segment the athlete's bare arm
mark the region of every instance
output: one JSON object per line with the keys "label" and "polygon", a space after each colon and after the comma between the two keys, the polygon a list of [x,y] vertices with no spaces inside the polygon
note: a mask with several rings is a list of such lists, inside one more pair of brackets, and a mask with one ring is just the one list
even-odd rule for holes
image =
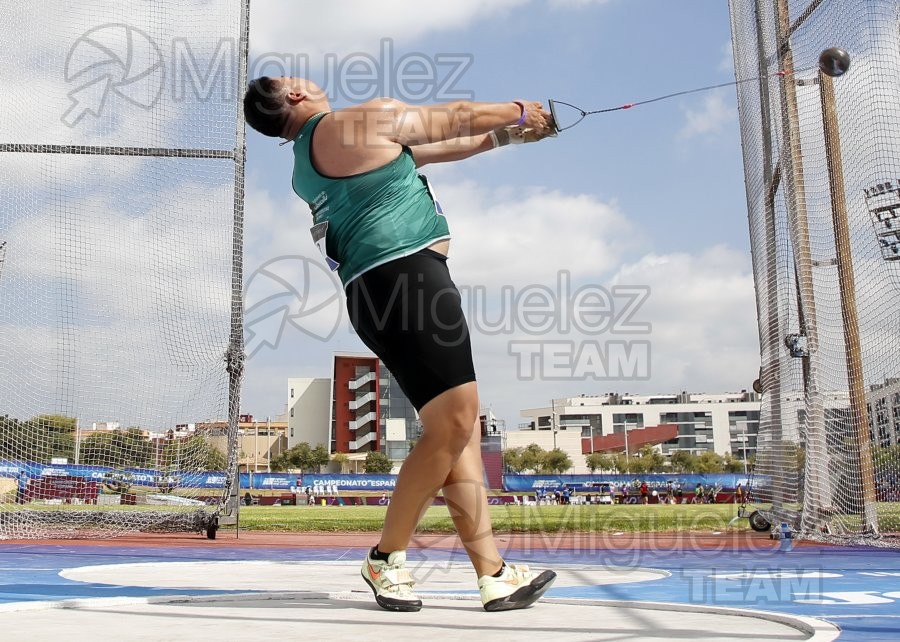
{"label": "athlete's bare arm", "polygon": [[548,130],[551,117],[539,102],[523,101],[504,103],[482,103],[466,101],[459,101],[430,106],[413,106],[397,101],[392,101],[384,108],[392,117],[391,128],[386,134],[390,140],[404,145],[413,146],[484,134],[499,128],[519,123],[525,109],[523,126],[538,131]]}
{"label": "athlete's bare arm", "polygon": [[457,161],[512,143],[527,143],[536,142],[552,134],[549,132],[540,132],[519,127],[509,127],[497,129],[486,135],[482,135],[456,138],[438,142],[412,146],[411,150],[418,168],[431,163],[441,163]]}
{"label": "athlete's bare arm", "polygon": [[442,163],[462,160],[483,152],[489,151],[495,147],[489,135],[484,134],[479,136],[462,137],[439,142],[413,146],[411,149],[417,168],[432,163]]}
{"label": "athlete's bare arm", "polygon": [[[313,144],[313,152],[317,168],[328,176],[348,176],[383,166],[398,156],[402,146],[432,146],[417,156],[417,164],[458,160],[491,148],[486,135],[490,131],[517,123],[523,115],[522,107],[518,102],[500,103],[480,103],[463,101],[427,106],[414,106],[392,99],[377,99],[360,105],[336,111],[324,118],[317,128]],[[544,135],[550,132],[552,119],[539,102],[521,101],[525,108],[525,120],[522,126]]]}

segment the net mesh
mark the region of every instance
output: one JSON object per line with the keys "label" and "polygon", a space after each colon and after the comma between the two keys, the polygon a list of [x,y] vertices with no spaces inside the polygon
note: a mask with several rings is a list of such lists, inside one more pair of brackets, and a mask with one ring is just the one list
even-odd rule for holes
{"label": "net mesh", "polygon": [[[831,540],[895,543],[900,526],[900,360],[900,136],[900,37],[900,3],[896,0],[756,0],[730,2],[752,251],[759,320],[763,398],[753,496],[771,523],[787,522],[803,536]],[[849,52],[851,64],[846,74],[834,77],[819,72],[819,54],[836,46]]]}
{"label": "net mesh", "polygon": [[0,538],[99,536],[137,530],[209,527],[235,506],[237,404],[242,363],[241,272],[244,142],[238,95],[245,83],[248,1],[218,0],[83,1],[79,2],[6,3],[0,28],[0,266]]}

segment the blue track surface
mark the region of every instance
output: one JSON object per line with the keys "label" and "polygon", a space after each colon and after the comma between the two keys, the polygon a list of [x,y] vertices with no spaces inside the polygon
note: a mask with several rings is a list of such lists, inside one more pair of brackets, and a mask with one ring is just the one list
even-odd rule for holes
{"label": "blue track surface", "polygon": [[[765,550],[699,550],[695,551],[607,550],[506,551],[506,559],[539,565],[568,564],[627,567],[637,566],[668,570],[670,578],[645,583],[552,589],[548,595],[554,597],[652,601],[743,607],[823,618],[843,628],[841,642],[900,641],[900,551],[860,548],[804,547],[787,553]],[[0,603],[115,596],[132,597],[190,594],[195,595],[220,594],[224,591],[184,591],[73,582],[58,576],[61,569],[105,564],[239,560],[258,561],[328,561],[362,555],[362,549],[332,548],[190,548],[91,546],[53,545],[0,545]],[[428,559],[459,558],[458,552],[428,550]]]}

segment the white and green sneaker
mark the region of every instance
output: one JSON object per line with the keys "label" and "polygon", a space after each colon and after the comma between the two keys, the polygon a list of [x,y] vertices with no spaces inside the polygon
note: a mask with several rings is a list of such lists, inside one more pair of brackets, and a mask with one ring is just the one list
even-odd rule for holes
{"label": "white and green sneaker", "polygon": [[401,550],[390,553],[388,561],[375,560],[368,553],[361,569],[361,575],[373,590],[377,604],[384,609],[392,611],[413,612],[419,611],[423,604],[411,589],[415,582],[409,570],[405,567],[406,559],[406,552]]}
{"label": "white and green sneaker", "polygon": [[549,569],[537,575],[524,565],[505,564],[501,577],[483,576],[477,580],[483,606],[486,611],[501,611],[525,608],[531,605],[541,597],[551,585],[556,578],[556,573]]}

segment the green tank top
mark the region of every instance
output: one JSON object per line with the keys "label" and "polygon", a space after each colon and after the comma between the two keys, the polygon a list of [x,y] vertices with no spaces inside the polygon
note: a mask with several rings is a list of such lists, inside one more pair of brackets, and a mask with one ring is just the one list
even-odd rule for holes
{"label": "green tank top", "polygon": [[417,173],[412,151],[404,146],[398,157],[384,166],[353,176],[338,178],[323,176],[313,166],[310,154],[311,139],[316,126],[326,114],[321,113],[309,119],[294,140],[294,168],[292,182],[294,192],[310,206],[314,224],[311,230],[315,243],[324,254],[330,268],[336,270],[344,286],[365,272],[384,263],[412,254],[450,236],[447,222],[426,178]]}

